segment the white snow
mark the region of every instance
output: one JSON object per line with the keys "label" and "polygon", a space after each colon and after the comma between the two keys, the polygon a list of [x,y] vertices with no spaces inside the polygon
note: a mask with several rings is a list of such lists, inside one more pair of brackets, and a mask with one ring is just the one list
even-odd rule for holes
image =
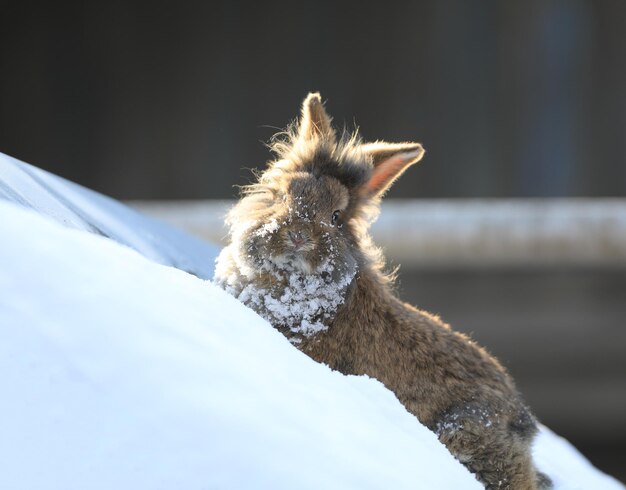
{"label": "white snow", "polygon": [[261,237],[264,237],[277,231],[279,227],[279,225],[276,219],[271,219],[270,222],[264,225],[257,231],[257,235]]}
{"label": "white snow", "polygon": [[[158,240],[150,243],[154,254],[139,252],[91,232],[89,221],[54,206],[60,201],[31,195],[18,178],[0,190],[0,195],[19,204],[0,200],[0,484],[0,488],[23,490],[196,489],[470,489],[481,486],[413,416],[379,382],[365,377],[344,376],[307,358],[266,322],[212,283],[158,262],[165,262]],[[543,428],[535,446],[537,465],[554,479],[557,489],[624,489],[621,484],[592,467],[570,444]],[[139,237],[149,226],[138,214],[132,226],[125,223],[126,209],[91,197],[87,204],[93,217],[105,212],[105,222],[119,222],[119,240],[129,246],[127,233]],[[202,270],[204,257],[180,235],[175,257],[192,270]],[[36,214],[43,206],[48,217]],[[76,219],[71,227],[63,219]]]}
{"label": "white snow", "polygon": [[623,485],[613,478],[597,470],[568,441],[557,435],[545,427],[542,427],[533,447],[533,455],[539,469],[550,475],[553,481],[555,490],[584,490],[625,489]]}
{"label": "white snow", "polygon": [[[35,210],[54,219],[65,226],[109,237],[138,251],[147,257],[161,264],[174,266],[203,278],[213,277],[214,259],[219,251],[217,247],[171,227],[165,224],[142,215],[119,202],[1,153],[0,154],[0,199],[5,199]],[[205,260],[208,255],[212,260]]]}
{"label": "white snow", "polygon": [[178,270],[151,262],[132,250],[108,239],[61,226],[20,206],[0,201],[3,242],[0,251],[0,444],[0,489],[241,489],[250,488],[295,489],[385,489],[420,488],[438,489],[481,488],[471,475],[453,459],[432,433],[419,424],[379,382],[363,377],[346,377],[310,360],[256,314],[213,284]]}

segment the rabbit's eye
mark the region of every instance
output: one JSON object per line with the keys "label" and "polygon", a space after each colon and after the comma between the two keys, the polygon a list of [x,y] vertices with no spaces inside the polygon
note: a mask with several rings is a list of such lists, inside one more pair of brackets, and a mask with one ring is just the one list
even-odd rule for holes
{"label": "rabbit's eye", "polygon": [[335,210],[332,214],[331,221],[334,226],[337,222],[339,218],[340,214],[340,210]]}

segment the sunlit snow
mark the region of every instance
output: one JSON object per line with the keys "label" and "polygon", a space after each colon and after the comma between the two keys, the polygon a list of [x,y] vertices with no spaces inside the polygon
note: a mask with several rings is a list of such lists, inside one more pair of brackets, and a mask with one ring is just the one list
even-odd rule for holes
{"label": "sunlit snow", "polygon": [[63,227],[31,212],[0,200],[0,220],[5,234],[0,253],[0,384],[0,489],[249,489],[415,488],[417,480],[426,489],[481,488],[475,480],[415,418],[379,382],[363,377],[346,377],[310,360],[256,314],[213,284],[178,270],[153,263],[132,250],[107,239]]}
{"label": "sunlit snow", "polygon": [[[175,247],[156,222],[146,221],[116,202],[81,188],[75,196],[69,183],[31,167],[33,174],[15,171],[17,162],[0,155],[0,394],[0,488],[25,490],[174,489],[473,489],[481,486],[413,416],[379,382],[365,377],[344,376],[307,358],[264,320],[216,286],[193,275],[162,264],[177,265],[205,278],[204,249],[212,266],[211,246],[176,232]],[[622,485],[593,468],[570,444],[543,427],[534,448],[538,467],[552,477],[558,489],[624,489]],[[93,231],[98,220],[110,233]],[[71,206],[64,201],[64,192],[71,193]],[[45,191],[58,185],[56,194]]]}
{"label": "sunlit snow", "polygon": [[140,214],[119,202],[1,153],[0,154],[0,198],[16,203],[50,217],[65,226],[108,237],[137,250],[143,255],[159,263],[172,266],[192,273],[203,278],[212,278],[214,259],[219,251],[217,247],[148,217]]}

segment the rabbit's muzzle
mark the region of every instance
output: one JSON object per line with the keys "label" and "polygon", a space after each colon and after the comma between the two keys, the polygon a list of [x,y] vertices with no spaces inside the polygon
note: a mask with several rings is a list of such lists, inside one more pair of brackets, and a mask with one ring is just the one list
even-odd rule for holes
{"label": "rabbit's muzzle", "polygon": [[304,245],[306,244],[307,240],[308,237],[302,232],[296,231],[288,231],[287,234],[291,242],[296,250],[300,248]]}

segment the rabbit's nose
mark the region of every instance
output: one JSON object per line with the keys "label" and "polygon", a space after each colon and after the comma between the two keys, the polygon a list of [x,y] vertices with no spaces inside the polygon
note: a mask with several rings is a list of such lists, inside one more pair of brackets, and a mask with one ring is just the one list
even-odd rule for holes
{"label": "rabbit's nose", "polygon": [[305,242],[305,238],[301,232],[288,231],[288,235],[294,246],[298,247],[302,246]]}

